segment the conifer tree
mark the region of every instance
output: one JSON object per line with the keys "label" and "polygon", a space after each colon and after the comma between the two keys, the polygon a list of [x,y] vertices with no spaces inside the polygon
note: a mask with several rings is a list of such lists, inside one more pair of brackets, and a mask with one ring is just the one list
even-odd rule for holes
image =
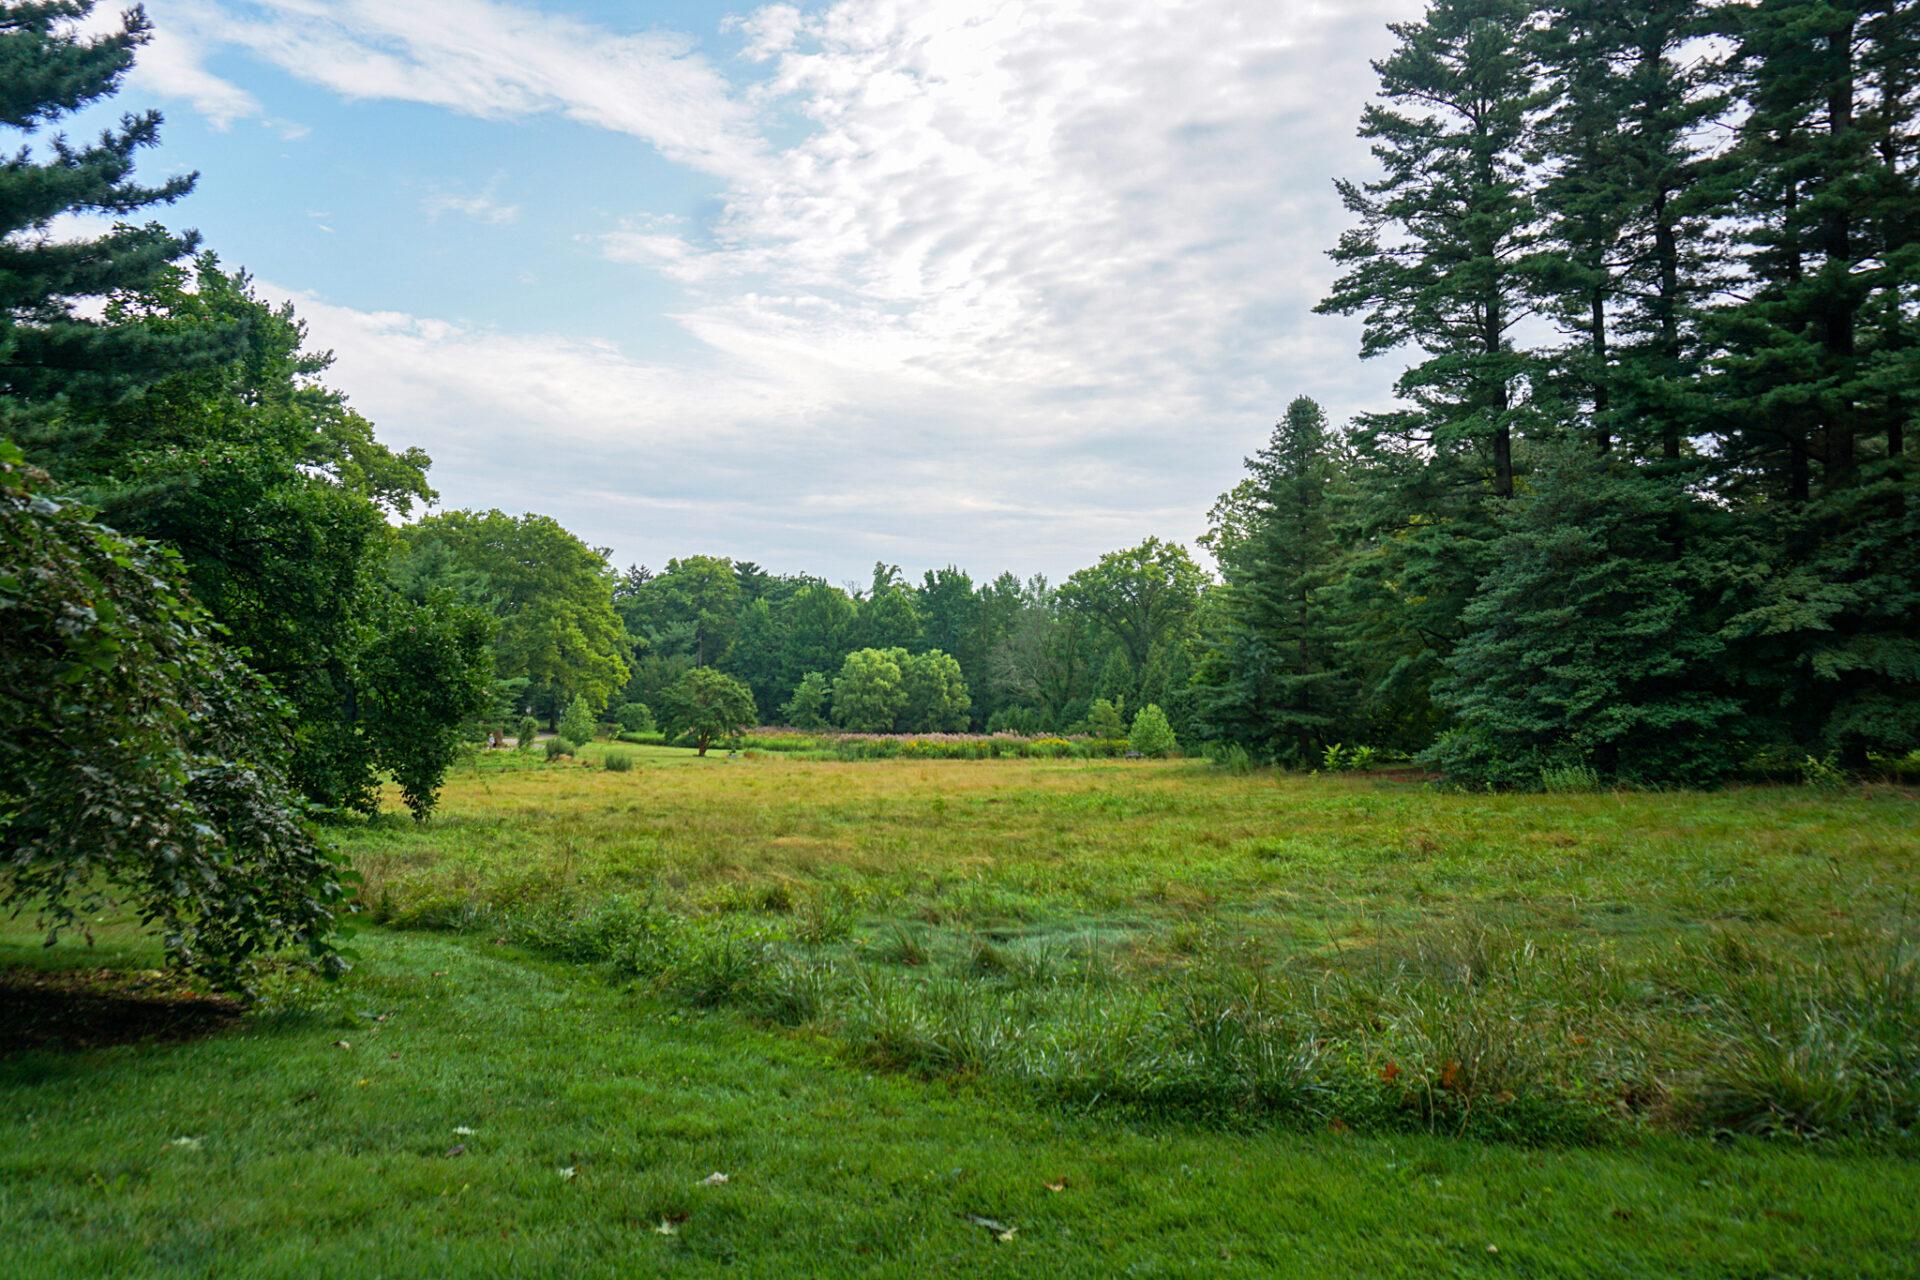
{"label": "conifer tree", "polygon": [[1726,621],[1745,584],[1725,554],[1696,534],[1676,553],[1669,529],[1702,516],[1678,479],[1596,457],[1583,447],[1561,448],[1535,476],[1526,494],[1504,511],[1494,552],[1499,571],[1487,577],[1464,615],[1467,628],[1434,692],[1459,725],[1427,755],[1456,780],[1500,786],[1536,786],[1543,768],[1586,767],[1608,781],[1709,783],[1739,763],[1740,705],[1725,686]]}
{"label": "conifer tree", "polygon": [[124,14],[118,30],[89,38],[76,25],[95,8],[91,0],[13,0],[0,6],[0,126],[27,133],[30,143],[0,161],[0,430],[12,435],[60,479],[66,455],[103,430],[93,410],[125,399],[165,374],[232,353],[238,333],[103,318],[86,312],[84,302],[153,286],[173,263],[195,250],[197,235],[123,223],[101,236],[56,240],[48,228],[62,214],[125,216],[181,198],[193,188],[196,175],[181,175],[149,187],[133,178],[136,153],[157,143],[161,117],[154,111],[128,115],[90,144],[77,144],[48,128],[115,93],[151,28],[138,6]]}
{"label": "conifer tree", "polygon": [[1198,715],[1210,736],[1241,743],[1271,758],[1310,760],[1323,742],[1346,736],[1351,693],[1335,659],[1333,631],[1323,593],[1336,567],[1337,552],[1330,515],[1339,468],[1324,412],[1310,397],[1292,400],[1265,447],[1247,462],[1249,477],[1243,535],[1223,549],[1220,636],[1201,669]]}

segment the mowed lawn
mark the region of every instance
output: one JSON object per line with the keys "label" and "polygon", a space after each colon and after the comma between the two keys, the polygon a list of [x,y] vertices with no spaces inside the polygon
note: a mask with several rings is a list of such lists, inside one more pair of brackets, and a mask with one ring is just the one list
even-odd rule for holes
{"label": "mowed lawn", "polygon": [[[22,1047],[0,1055],[0,1249],[8,1276],[131,1275],[1138,1274],[1913,1275],[1920,1182],[1901,1092],[1920,802],[1892,789],[1554,797],[1448,796],[1407,781],[1222,774],[1193,763],[1032,761],[835,763],[640,751],[630,772],[604,772],[594,749],[576,766],[497,757],[456,775],[432,824],[381,821],[348,833],[374,924],[353,939],[357,971],[336,988],[270,983],[266,1008],[152,1043]],[[3,935],[9,1010],[28,1008],[19,969],[106,968],[136,988],[156,953],[123,928],[47,951],[17,925]]]}

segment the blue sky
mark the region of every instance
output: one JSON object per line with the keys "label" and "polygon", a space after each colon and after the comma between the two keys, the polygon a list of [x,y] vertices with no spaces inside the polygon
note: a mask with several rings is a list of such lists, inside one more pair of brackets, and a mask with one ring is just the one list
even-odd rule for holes
{"label": "blue sky", "polygon": [[146,0],[159,34],[115,107],[159,104],[169,123],[148,170],[199,169],[200,189],[169,216],[301,310],[317,343],[338,353],[333,379],[393,444],[426,447],[443,504],[548,512],[626,564],[704,551],[861,581],[874,561],[1059,575],[1152,533],[1188,541],[1292,394],[1316,394],[1337,418],[1382,403],[1397,367],[1357,361],[1355,325],[1309,314],[1332,275],[1323,253],[1345,223],[1330,180],[1368,172],[1353,131],[1389,21],[1412,13],[1414,0],[1004,0],[840,0],[803,6],[548,0]]}

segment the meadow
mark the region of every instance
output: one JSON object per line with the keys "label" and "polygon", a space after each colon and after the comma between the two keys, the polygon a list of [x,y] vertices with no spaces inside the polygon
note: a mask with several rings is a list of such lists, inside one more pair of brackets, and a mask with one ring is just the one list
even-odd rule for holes
{"label": "meadow", "polygon": [[[362,882],[356,971],[337,987],[282,975],[254,1009],[161,1044],[15,1045],[0,1061],[0,1223],[24,1274],[628,1274],[634,1269],[796,1273],[1325,1274],[1909,1274],[1920,1240],[1909,1206],[1920,1196],[1920,984],[1914,915],[1920,803],[1898,786],[1516,796],[1451,794],[1404,776],[1233,771],[1197,761],[1051,759],[846,761],[596,743],[571,761],[491,751],[455,771],[431,823],[384,817],[344,833]],[[5,964],[103,968],[138,988],[151,946],[108,923],[94,952],[6,933]]]}

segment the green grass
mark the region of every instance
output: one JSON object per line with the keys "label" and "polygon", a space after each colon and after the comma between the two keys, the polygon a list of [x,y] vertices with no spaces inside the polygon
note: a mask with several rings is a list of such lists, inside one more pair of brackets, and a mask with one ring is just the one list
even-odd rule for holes
{"label": "green grass", "polygon": [[[1333,1275],[1909,1275],[1920,1235],[1909,1209],[1920,1192],[1920,1168],[1896,1157],[1656,1138],[1626,1148],[1542,1150],[1421,1135],[1253,1134],[1138,1127],[1004,1104],[973,1089],[847,1069],[829,1044],[754,1028],[727,1014],[687,1012],[578,968],[535,960],[487,941],[369,931],[358,939],[361,968],[316,1009],[254,1016],[235,1030],[191,1042],[0,1058],[0,1220],[9,1277],[411,1275],[578,1277],[680,1274]],[[16,944],[0,954],[7,963],[67,964],[101,958]],[[966,1214],[1018,1228],[1004,1244]],[[699,1185],[713,1171],[730,1175],[725,1187]],[[138,965],[137,951],[104,958]]]}
{"label": "green grass", "polygon": [[[1123,1274],[1908,1275],[1920,1247],[1910,1088],[1919,1069],[1911,921],[1920,811],[1900,789],[1461,797],[1362,775],[1307,779],[1178,763],[1055,761],[841,763],[617,746],[634,768],[607,772],[597,743],[566,764],[496,752],[455,777],[432,824],[388,819],[348,830],[374,924],[353,940],[359,967],[338,989],[279,978],[259,1011],[196,1039],[0,1055],[0,1229],[10,1275]],[[22,925],[0,932],[0,966],[148,968],[152,945],[107,925],[99,948],[40,948]],[[1004,1243],[968,1215],[1018,1228]]]}
{"label": "green grass", "polygon": [[473,930],[574,959],[610,963],[688,1004],[721,1004],[835,1037],[863,1065],[996,1080],[1046,1100],[1220,1123],[1345,1124],[1560,1142],[1614,1140],[1613,1130],[1738,1131],[1905,1144],[1920,1119],[1920,960],[1911,917],[1916,806],[1905,792],[1747,789],[1714,794],[1449,795],[1381,777],[1300,778],[1176,763],[1064,761],[826,763],[776,758],[700,759],[663,750],[616,779],[586,766],[483,767],[451,788],[435,825],[375,824],[353,838],[373,918],[410,926]]}

